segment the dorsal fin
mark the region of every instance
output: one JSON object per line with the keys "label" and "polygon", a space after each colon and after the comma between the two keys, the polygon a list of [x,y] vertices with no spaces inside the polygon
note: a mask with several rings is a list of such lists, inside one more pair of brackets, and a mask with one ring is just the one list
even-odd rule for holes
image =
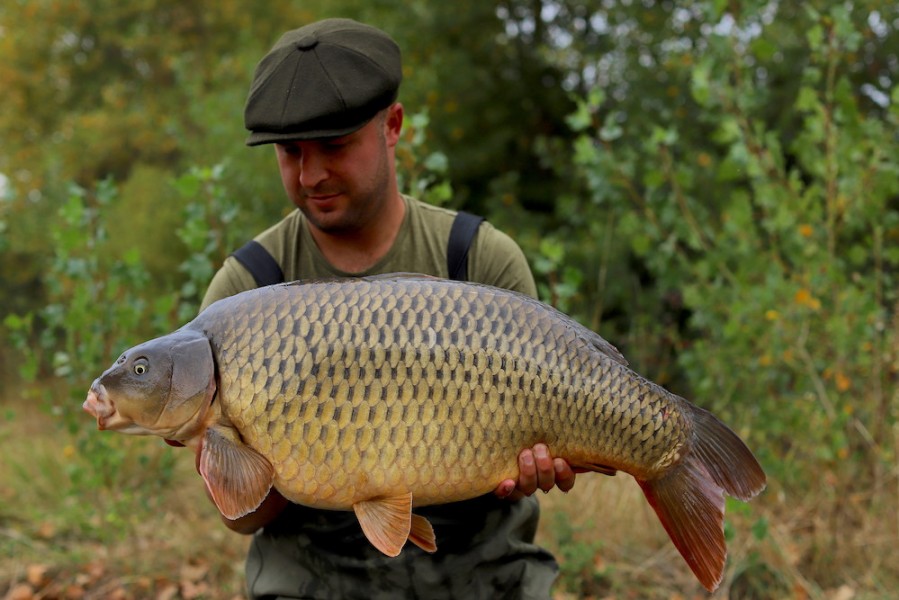
{"label": "dorsal fin", "polygon": [[409,272],[397,272],[393,273],[389,273],[366,276],[361,278],[362,279],[371,281],[386,280],[422,280],[429,281],[440,280],[440,278],[433,276],[419,273]]}
{"label": "dorsal fin", "polygon": [[599,335],[584,326],[583,330],[585,333],[583,337],[592,345],[608,357],[624,366],[628,366],[628,362],[621,352],[612,344]]}

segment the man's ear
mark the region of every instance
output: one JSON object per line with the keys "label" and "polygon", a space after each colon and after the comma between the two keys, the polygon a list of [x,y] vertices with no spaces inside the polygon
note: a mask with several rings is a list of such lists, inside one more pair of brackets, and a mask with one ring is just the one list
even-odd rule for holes
{"label": "man's ear", "polygon": [[393,147],[398,143],[400,136],[403,122],[404,110],[401,103],[395,102],[386,109],[386,117],[384,122],[385,132],[385,136],[388,147]]}

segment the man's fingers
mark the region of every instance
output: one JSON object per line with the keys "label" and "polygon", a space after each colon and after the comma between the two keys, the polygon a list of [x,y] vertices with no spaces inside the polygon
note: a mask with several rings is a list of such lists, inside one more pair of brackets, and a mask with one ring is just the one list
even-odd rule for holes
{"label": "man's fingers", "polygon": [[498,498],[505,499],[509,498],[511,494],[515,491],[516,486],[516,482],[511,479],[507,479],[500,483],[494,491],[494,493]]}
{"label": "man's fingers", "polygon": [[497,497],[512,500],[517,500],[532,495],[538,488],[546,492],[557,486],[562,492],[567,492],[574,487],[577,470],[573,469],[564,459],[558,458],[553,459],[546,444],[537,444],[531,449],[523,449],[518,457],[519,471],[519,478],[517,482],[511,479],[503,480],[493,492]]}
{"label": "man's fingers", "polygon": [[555,482],[560,490],[567,493],[568,491],[572,489],[575,483],[576,473],[565,460],[558,458],[553,460],[553,465],[555,473]]}
{"label": "man's fingers", "polygon": [[554,463],[549,454],[548,448],[543,444],[535,444],[533,451],[536,469],[537,487],[546,492],[550,491],[555,485],[555,474]]}
{"label": "man's fingers", "polygon": [[519,455],[519,477],[517,490],[528,497],[536,491],[538,484],[537,468],[533,451],[530,449],[525,449]]}

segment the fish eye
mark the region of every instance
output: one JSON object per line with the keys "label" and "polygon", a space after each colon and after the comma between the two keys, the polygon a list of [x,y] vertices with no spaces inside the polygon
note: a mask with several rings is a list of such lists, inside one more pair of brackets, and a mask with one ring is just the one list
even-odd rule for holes
{"label": "fish eye", "polygon": [[144,358],[138,358],[135,362],[132,368],[133,372],[137,375],[142,375],[146,374],[149,370],[149,366],[148,361]]}

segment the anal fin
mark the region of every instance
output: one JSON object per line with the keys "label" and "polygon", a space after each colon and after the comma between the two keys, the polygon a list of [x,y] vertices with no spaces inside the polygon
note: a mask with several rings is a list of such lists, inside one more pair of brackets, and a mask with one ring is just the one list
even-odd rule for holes
{"label": "anal fin", "polygon": [[412,529],[412,494],[408,493],[399,496],[378,498],[354,503],[353,508],[362,529],[368,540],[379,550],[386,555],[393,557],[398,556]]}
{"label": "anal fin", "polygon": [[408,539],[414,544],[426,552],[433,553],[437,550],[436,540],[433,528],[430,522],[423,516],[412,514],[411,530]]}

